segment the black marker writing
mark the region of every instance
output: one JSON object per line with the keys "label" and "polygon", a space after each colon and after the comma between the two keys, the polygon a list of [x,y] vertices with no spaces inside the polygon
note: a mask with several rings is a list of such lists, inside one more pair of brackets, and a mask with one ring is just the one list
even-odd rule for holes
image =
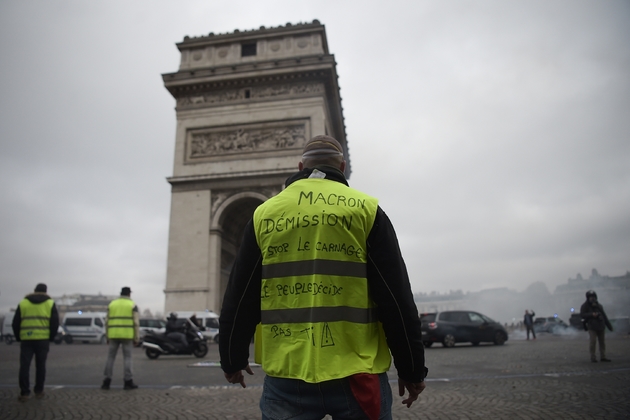
{"label": "black marker writing", "polygon": [[294,285],[276,285],[278,296],[284,296],[306,294],[311,294],[315,296],[320,294],[333,296],[337,295],[341,295],[343,288],[335,285],[329,284],[311,282],[309,283],[297,283]]}

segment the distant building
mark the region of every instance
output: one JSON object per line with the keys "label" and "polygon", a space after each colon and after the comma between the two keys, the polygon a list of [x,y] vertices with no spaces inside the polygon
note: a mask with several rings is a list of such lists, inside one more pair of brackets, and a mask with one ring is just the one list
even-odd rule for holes
{"label": "distant building", "polygon": [[579,273],[575,279],[570,278],[566,284],[557,286],[552,294],[543,282],[535,282],[522,292],[505,288],[488,289],[477,292],[452,291],[446,294],[440,294],[435,292],[414,295],[414,300],[420,313],[450,310],[470,310],[479,312],[503,323],[516,323],[521,322],[526,309],[535,311],[537,317],[557,316],[567,322],[572,312],[579,312],[581,304],[585,301],[585,292],[594,289],[610,318],[630,316],[630,271],[622,276],[602,276],[593,268],[590,278],[584,279]]}
{"label": "distant building", "polygon": [[600,275],[596,269],[592,269],[591,276],[585,280],[579,272],[575,279],[568,278],[567,284],[560,285],[556,287],[555,294],[579,292],[585,292],[592,289],[598,291],[609,290],[613,291],[622,289],[630,290],[630,271],[628,271],[622,276],[613,277]]}
{"label": "distant building", "polygon": [[414,300],[417,306],[419,313],[439,312],[449,310],[453,310],[464,309],[466,305],[465,294],[460,290],[456,291],[451,291],[447,294],[440,294],[436,292],[432,292],[428,294],[421,293],[414,295]]}
{"label": "distant building", "polygon": [[67,312],[76,312],[80,311],[85,312],[106,312],[111,301],[118,298],[118,295],[104,295],[100,294],[96,295],[78,294],[72,294],[70,295],[64,295],[60,297],[53,297],[61,319]]}
{"label": "distant building", "polygon": [[585,279],[578,273],[575,279],[569,278],[566,284],[557,286],[553,295],[557,303],[566,307],[572,307],[575,311],[579,311],[581,305],[585,300],[585,293],[589,290],[593,290],[598,294],[598,299],[604,307],[609,317],[627,316],[630,315],[630,272],[628,271],[622,276],[601,276],[596,269],[593,269],[589,278]]}

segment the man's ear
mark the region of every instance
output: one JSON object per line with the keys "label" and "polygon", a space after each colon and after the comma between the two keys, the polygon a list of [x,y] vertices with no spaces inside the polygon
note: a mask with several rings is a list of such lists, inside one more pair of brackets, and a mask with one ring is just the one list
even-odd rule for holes
{"label": "man's ear", "polygon": [[345,170],[346,165],[346,161],[344,161],[346,160],[342,161],[339,168],[341,172],[344,172]]}
{"label": "man's ear", "polygon": [[300,161],[298,164],[298,168],[300,172],[301,171],[304,169],[304,165],[303,162]]}

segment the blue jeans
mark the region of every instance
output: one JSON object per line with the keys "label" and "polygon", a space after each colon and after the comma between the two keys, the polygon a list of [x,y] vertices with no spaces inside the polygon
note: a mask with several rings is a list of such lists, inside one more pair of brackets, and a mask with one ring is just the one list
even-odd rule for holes
{"label": "blue jeans", "polygon": [[[348,420],[369,419],[353,395],[348,378],[333,380],[314,384],[295,379],[289,379],[266,376],[260,403],[263,420],[304,420],[323,419],[327,414],[336,420]],[[380,384],[381,406],[379,420],[392,420],[392,393],[386,372],[378,375]]]}

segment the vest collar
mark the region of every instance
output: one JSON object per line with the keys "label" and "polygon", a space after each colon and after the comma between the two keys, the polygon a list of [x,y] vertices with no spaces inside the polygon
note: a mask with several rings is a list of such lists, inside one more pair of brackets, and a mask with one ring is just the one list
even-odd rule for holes
{"label": "vest collar", "polygon": [[338,169],[331,166],[323,165],[318,165],[313,168],[304,168],[303,170],[296,173],[290,177],[285,181],[285,187],[287,187],[294,182],[300,180],[309,178],[314,169],[315,169],[326,174],[326,179],[338,182],[348,186],[348,183],[346,179],[344,174]]}

